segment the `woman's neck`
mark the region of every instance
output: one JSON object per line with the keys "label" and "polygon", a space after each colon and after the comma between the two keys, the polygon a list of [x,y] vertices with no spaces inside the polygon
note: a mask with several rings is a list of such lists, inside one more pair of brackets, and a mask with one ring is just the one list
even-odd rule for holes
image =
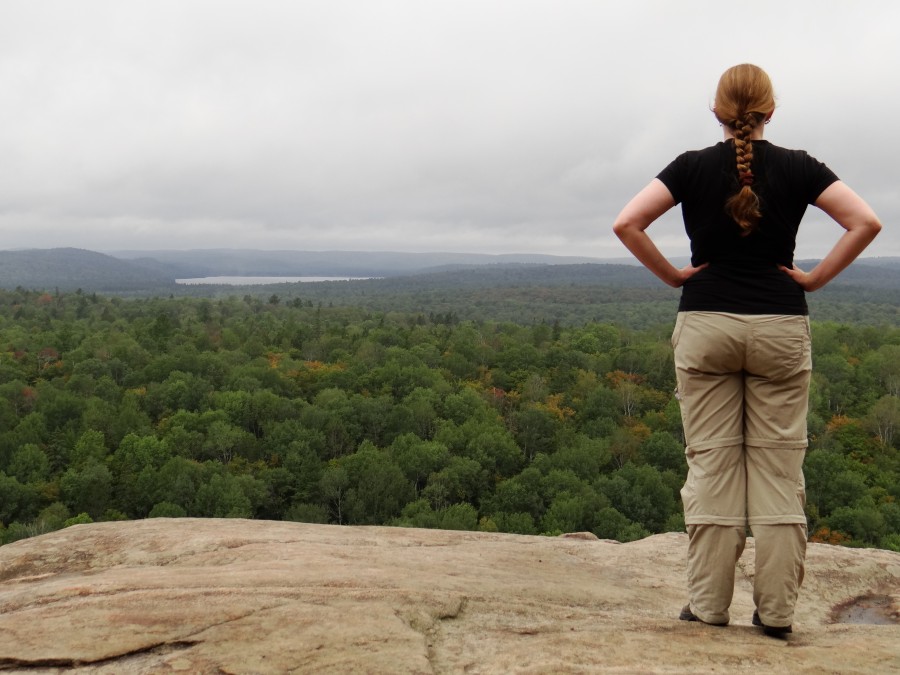
{"label": "woman's neck", "polygon": [[[759,124],[754,129],[750,135],[749,140],[754,141],[763,140],[764,130],[764,124]],[[724,139],[727,140],[735,137],[730,127],[723,124],[722,128],[724,132]]]}

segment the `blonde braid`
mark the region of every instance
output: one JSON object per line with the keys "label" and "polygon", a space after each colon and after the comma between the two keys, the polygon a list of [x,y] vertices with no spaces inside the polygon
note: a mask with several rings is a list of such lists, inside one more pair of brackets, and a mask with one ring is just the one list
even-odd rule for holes
{"label": "blonde braid", "polygon": [[733,131],[738,176],[741,187],[739,192],[729,198],[726,202],[726,210],[734,219],[742,229],[742,236],[746,236],[753,232],[761,217],[759,198],[753,190],[754,175],[752,171],[753,147],[750,138],[755,128],[761,121],[762,117],[759,113],[747,112],[729,124]]}

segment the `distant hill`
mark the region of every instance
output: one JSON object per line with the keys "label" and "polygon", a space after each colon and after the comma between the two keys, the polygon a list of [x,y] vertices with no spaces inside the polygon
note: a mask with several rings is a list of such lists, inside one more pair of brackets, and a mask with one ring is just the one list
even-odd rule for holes
{"label": "distant hill", "polygon": [[[896,290],[900,289],[900,258],[865,258],[856,261],[829,285],[842,286],[856,286],[877,289],[889,289]],[[807,265],[799,264],[802,269],[810,269],[817,261],[810,261]]]}
{"label": "distant hill", "polygon": [[[112,251],[109,255],[129,262],[157,275],[171,279],[216,276],[275,276],[398,277],[436,273],[427,283],[447,282],[451,285],[461,282],[452,278],[457,272],[466,271],[464,285],[471,285],[475,278],[490,284],[499,277],[507,284],[511,277],[536,283],[552,278],[555,283],[605,283],[613,280],[614,285],[627,285],[632,278],[640,286],[659,283],[631,257],[603,258],[533,254],[505,254],[499,255],[441,252],[286,251],[219,249],[202,250]],[[874,257],[860,259],[836,280],[835,284],[900,290],[900,257]],[[818,260],[801,260],[796,263],[805,269],[813,267]],[[673,258],[672,263],[680,267],[688,263],[688,258]],[[470,274],[477,270],[488,272],[487,276]],[[558,266],[567,266],[567,271],[559,270]]]}
{"label": "distant hill", "polygon": [[867,257],[858,259],[854,264],[860,264],[876,266],[884,266],[888,267],[893,266],[900,266],[900,257],[894,256],[887,256],[883,257]]}
{"label": "distant hill", "polygon": [[[567,287],[593,287],[610,289],[612,302],[626,290],[650,293],[662,300],[677,297],[677,290],[668,288],[630,257],[612,260],[544,255],[487,255],[450,253],[263,251],[220,250],[119,252],[114,255],[73,248],[8,251],[0,251],[0,288],[18,288],[98,291],[112,293],[197,295],[216,294],[210,287],[186,287],[175,283],[175,279],[214,276],[321,276],[370,278],[345,285],[302,283],[302,295],[328,301],[357,302],[361,296],[373,297],[412,293],[426,303],[434,299],[423,294],[482,289],[553,288],[556,303]],[[812,303],[829,300],[900,305],[900,258],[868,258],[857,261],[826,289],[810,296]],[[797,264],[809,270],[817,261],[804,259]],[[286,290],[283,284],[278,287],[279,294]],[[255,292],[264,292],[266,287],[258,287]]]}
{"label": "distant hill", "polygon": [[109,255],[137,263],[149,270],[173,274],[175,279],[212,276],[321,276],[388,277],[420,272],[434,268],[449,268],[455,266],[479,266],[495,264],[532,264],[549,265],[612,262],[590,257],[559,256],[535,254],[512,254],[498,255],[440,252],[415,253],[403,252],[319,251],[285,251],[207,249],[182,251],[169,250],[155,251],[110,251]]}
{"label": "distant hill", "polygon": [[11,251],[0,251],[0,288],[13,289],[17,287],[47,290],[77,290],[109,292],[138,290],[175,286],[174,277],[145,267],[104,254],[76,248],[58,248],[54,249],[35,249]]}
{"label": "distant hill", "polygon": [[428,269],[410,276],[372,280],[370,286],[388,290],[414,287],[419,290],[450,288],[535,287],[582,286],[604,286],[667,289],[655,276],[640,265],[598,263],[566,264],[525,264],[458,265]]}

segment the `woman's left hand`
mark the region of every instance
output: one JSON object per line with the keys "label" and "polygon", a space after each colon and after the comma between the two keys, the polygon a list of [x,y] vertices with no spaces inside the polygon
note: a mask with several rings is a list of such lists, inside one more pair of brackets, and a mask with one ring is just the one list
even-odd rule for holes
{"label": "woman's left hand", "polygon": [[795,265],[790,268],[779,264],[779,269],[789,276],[805,291],[809,292],[817,289],[809,273],[807,273]]}

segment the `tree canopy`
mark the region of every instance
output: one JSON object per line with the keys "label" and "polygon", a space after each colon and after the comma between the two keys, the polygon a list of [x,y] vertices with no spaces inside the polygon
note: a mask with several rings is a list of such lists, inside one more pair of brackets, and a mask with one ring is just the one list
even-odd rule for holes
{"label": "tree canopy", "polygon": [[[669,298],[663,311],[628,321],[635,309],[627,292],[608,305],[619,321],[536,320],[525,311],[513,322],[495,309],[513,302],[500,288],[476,318],[462,318],[455,312],[384,311],[359,303],[335,306],[271,296],[123,298],[82,293],[49,293],[19,289],[0,292],[0,536],[4,543],[79,522],[154,517],[236,517],[350,524],[380,524],[542,534],[581,530],[624,541],[683,527],[679,494],[686,470],[669,341],[675,311]],[[860,323],[813,321],[814,367],[806,471],[812,540],[900,550],[900,328],[874,321]]]}

